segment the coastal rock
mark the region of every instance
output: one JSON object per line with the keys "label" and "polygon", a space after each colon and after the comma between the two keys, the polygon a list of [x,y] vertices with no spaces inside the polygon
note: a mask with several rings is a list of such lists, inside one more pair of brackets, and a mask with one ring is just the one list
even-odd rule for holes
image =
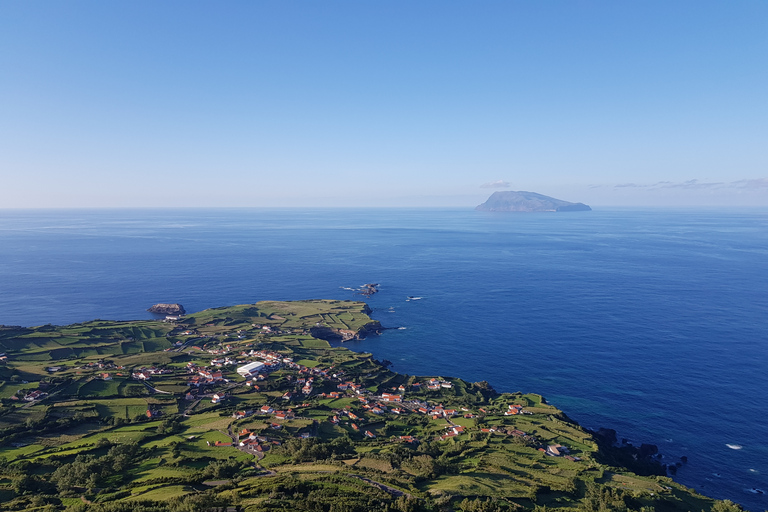
{"label": "coastal rock", "polygon": [[152,313],[166,315],[184,315],[186,312],[184,308],[181,304],[176,303],[172,304],[168,303],[159,303],[154,305],[147,310]]}
{"label": "coastal rock", "polygon": [[581,203],[574,203],[557,199],[537,193],[522,191],[497,191],[492,194],[486,202],[476,207],[476,211],[505,212],[560,212],[589,211],[592,209],[588,205]]}
{"label": "coastal rock", "polygon": [[593,431],[593,434],[601,441],[605,444],[611,446],[616,445],[617,441],[617,432],[613,429],[605,428],[601,428],[596,431]]}

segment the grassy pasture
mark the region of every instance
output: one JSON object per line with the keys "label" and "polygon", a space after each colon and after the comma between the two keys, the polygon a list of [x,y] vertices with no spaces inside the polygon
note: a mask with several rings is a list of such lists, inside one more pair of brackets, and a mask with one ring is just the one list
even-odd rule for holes
{"label": "grassy pasture", "polygon": [[107,381],[100,379],[92,379],[78,388],[78,395],[82,397],[110,397],[119,395],[119,389],[120,385],[124,379],[115,379]]}

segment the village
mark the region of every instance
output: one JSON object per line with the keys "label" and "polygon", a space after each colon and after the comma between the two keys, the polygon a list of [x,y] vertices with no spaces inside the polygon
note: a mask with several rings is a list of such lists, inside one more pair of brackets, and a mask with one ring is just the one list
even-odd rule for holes
{"label": "village", "polygon": [[[246,424],[248,418],[258,418],[266,428],[260,431],[243,428],[237,432],[229,428],[230,441],[208,442],[208,446],[236,448],[262,458],[272,447],[280,445],[285,436],[276,436],[274,431],[280,431],[294,420],[311,420],[309,425],[296,431],[294,437],[304,439],[321,435],[324,426],[343,430],[348,435],[373,440],[382,435],[379,431],[386,420],[415,415],[427,418],[432,426],[427,435],[404,434],[390,437],[400,442],[415,445],[424,440],[445,440],[474,433],[520,437],[548,456],[578,461],[579,457],[571,456],[567,447],[559,443],[551,444],[542,443],[533,435],[504,424],[503,420],[496,425],[478,426],[474,423],[457,423],[454,419],[472,420],[495,414],[501,416],[532,415],[522,404],[509,403],[505,411],[444,405],[451,402],[451,394],[445,395],[441,391],[453,390],[451,379],[435,378],[409,382],[378,393],[351,379],[342,368],[303,365],[281,352],[251,348],[254,344],[247,344],[248,350],[237,351],[236,346],[207,343],[202,347],[192,345],[191,350],[214,356],[205,367],[189,361],[185,368],[189,389],[183,398],[188,401],[210,400],[210,404],[220,404],[238,408],[230,416],[240,424]],[[174,375],[174,371],[166,368],[138,368],[131,373],[132,378],[144,382]],[[251,407],[248,391],[258,395],[263,388],[281,393],[259,407]],[[355,399],[342,407],[333,407],[333,403],[345,399]],[[158,413],[148,408],[147,418],[157,417]],[[317,414],[327,410],[328,418],[318,419]],[[246,331],[238,330],[238,336],[244,339]],[[270,376],[278,371],[280,375],[270,381]],[[357,375],[358,380],[365,380],[366,375]],[[194,334],[186,330],[183,335]]]}

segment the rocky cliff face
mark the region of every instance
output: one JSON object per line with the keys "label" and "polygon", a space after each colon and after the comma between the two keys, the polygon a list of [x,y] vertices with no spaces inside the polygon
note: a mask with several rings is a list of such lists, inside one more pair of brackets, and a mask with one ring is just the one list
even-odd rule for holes
{"label": "rocky cliff face", "polygon": [[573,203],[557,199],[537,193],[521,191],[497,191],[492,194],[486,202],[476,207],[477,211],[510,212],[543,212],[547,211],[554,212],[588,211],[592,208],[582,203]]}
{"label": "rocky cliff face", "polygon": [[310,328],[310,333],[313,337],[330,341],[340,341],[359,340],[364,338],[371,334],[380,334],[383,329],[380,323],[374,320],[365,325],[356,331],[344,329],[335,329],[325,326],[314,326]]}
{"label": "rocky cliff face", "polygon": [[172,315],[182,315],[186,313],[186,312],[182,305],[178,304],[158,303],[149,308],[147,311],[157,314]]}

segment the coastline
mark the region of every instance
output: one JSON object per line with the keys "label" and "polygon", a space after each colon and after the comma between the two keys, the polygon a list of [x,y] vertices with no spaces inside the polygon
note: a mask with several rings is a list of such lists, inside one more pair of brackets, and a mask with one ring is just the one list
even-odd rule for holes
{"label": "coastline", "polygon": [[[139,333],[147,340],[159,339],[161,334],[171,346],[164,350],[170,361],[200,360],[201,354],[208,352],[213,355],[204,356],[204,361],[215,362],[220,355],[232,352],[227,340],[240,347],[259,346],[258,357],[264,358],[278,350],[301,355],[297,366],[294,355],[286,367],[300,370],[298,374],[317,375],[304,384],[305,403],[295,408],[318,408],[323,403],[316,394],[324,388],[323,397],[338,383],[339,389],[348,389],[344,380],[356,375],[350,383],[359,382],[355,392],[345,394],[363,403],[362,414],[371,403],[377,405],[370,412],[374,413],[365,425],[365,436],[354,445],[364,447],[384,433],[402,432],[401,438],[418,439],[417,443],[426,443],[425,435],[435,436],[433,442],[450,443],[439,449],[452,452],[452,446],[469,446],[475,443],[478,455],[493,460],[493,452],[501,449],[515,460],[523,461],[533,457],[543,469],[550,465],[555,471],[545,478],[540,470],[530,473],[525,489],[537,489],[534,493],[520,495],[513,485],[508,492],[518,505],[546,503],[553,504],[558,500],[589,499],[581,496],[577,482],[600,487],[614,488],[613,482],[630,482],[639,489],[648,485],[654,492],[633,495],[636,503],[654,503],[656,494],[663,496],[675,489],[698,507],[706,508],[715,502],[673,483],[672,479],[654,480],[638,476],[620,467],[614,455],[595,444],[595,436],[584,430],[564,413],[548,404],[541,395],[514,393],[498,393],[485,382],[472,383],[453,377],[413,377],[388,371],[385,364],[373,360],[370,354],[358,354],[345,348],[337,349],[333,359],[347,369],[345,377],[329,376],[334,364],[327,370],[329,353],[316,337],[309,337],[309,327],[317,318],[330,328],[343,324],[349,330],[366,331],[372,320],[367,314],[370,310],[366,304],[329,300],[288,302],[269,301],[201,311],[176,320],[163,322],[131,321],[117,322],[95,321],[67,326],[44,326],[36,328],[4,328],[2,335],[7,341],[9,334],[20,339],[31,335],[34,340],[40,333],[53,340],[67,333],[77,334],[83,342],[95,335],[101,341],[102,332],[119,333],[132,332],[133,336],[126,338],[121,334],[110,344],[123,348],[135,345],[134,337]],[[70,379],[81,380],[71,368],[62,370],[43,365],[42,369],[50,375],[70,376],[65,380],[55,377],[44,379],[49,383],[44,389],[40,380],[40,395],[27,394],[23,399],[32,401],[31,405],[49,400],[58,393],[72,393]],[[386,412],[393,403],[409,410],[408,416],[423,426],[414,429],[392,429],[402,412]],[[11,353],[11,364],[18,366],[41,350],[34,344]],[[149,393],[173,394],[162,383],[149,385],[141,370],[133,368],[133,379],[144,379]],[[241,402],[249,396],[250,390],[235,391],[244,381],[231,381],[239,383],[224,393]],[[467,467],[462,455],[453,454],[455,468],[446,475],[466,473]],[[269,451],[266,458],[259,456],[260,464],[271,471],[278,469]],[[150,370],[153,380],[168,372],[165,380],[177,378],[161,366]],[[150,402],[147,416],[163,415],[161,402]],[[2,454],[18,453],[22,458],[47,454],[45,447],[27,455],[6,448]],[[575,476],[569,481],[551,480],[565,469]],[[98,369],[121,368],[110,360],[99,361]],[[112,356],[115,361],[138,361],[137,356]],[[393,388],[394,394],[388,394],[383,386],[401,383],[399,390]],[[143,341],[143,351],[149,346],[161,348],[158,341]],[[493,437],[503,442],[493,449],[488,443]],[[268,372],[258,380],[271,383],[272,378]],[[495,469],[498,478],[506,474],[507,470]],[[310,384],[315,378],[319,387],[315,392]],[[358,416],[349,414],[350,419],[360,423]],[[504,437],[513,442],[505,448]],[[598,470],[599,480],[589,474]],[[316,464],[317,460],[309,459],[303,463]],[[66,368],[70,365],[66,358],[61,360]],[[231,443],[217,442],[216,446],[227,446]],[[412,495],[418,487],[407,487]],[[514,464],[518,472],[526,467]],[[318,436],[310,430],[307,438]],[[350,423],[354,439],[355,423]],[[96,381],[86,378],[87,386]],[[243,412],[243,421],[247,421],[248,413]],[[304,416],[313,417],[313,413],[303,412]],[[405,483],[397,479],[398,484],[401,488]],[[422,495],[422,499],[429,501],[428,495]],[[340,423],[332,418],[331,425]],[[510,474],[509,483],[516,481]],[[95,368],[92,361],[86,367]],[[219,400],[214,393],[214,405]],[[462,477],[447,476],[448,480]],[[217,388],[215,378],[211,385]],[[466,494],[458,493],[459,499]]]}

